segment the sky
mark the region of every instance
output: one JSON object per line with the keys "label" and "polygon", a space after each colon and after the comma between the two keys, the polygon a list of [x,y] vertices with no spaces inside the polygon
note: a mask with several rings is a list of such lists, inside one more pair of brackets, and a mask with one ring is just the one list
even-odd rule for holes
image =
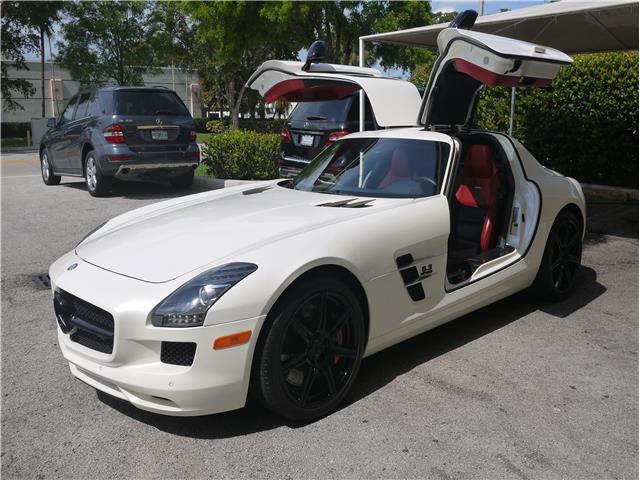
{"label": "sky", "polygon": [[[528,7],[545,3],[545,0],[484,0],[484,15],[500,12],[501,8],[507,8],[513,10],[524,7]],[[459,12],[468,9],[472,9],[480,12],[480,8],[481,0],[431,0],[432,11],[443,11],[448,12],[455,11]],[[55,32],[51,39],[51,44],[54,55],[57,51],[55,45],[59,38],[58,32]],[[30,53],[24,56],[29,60],[39,60],[39,55]],[[48,61],[51,57],[48,44],[46,44],[46,58]],[[395,71],[389,71],[395,77],[398,73]]]}

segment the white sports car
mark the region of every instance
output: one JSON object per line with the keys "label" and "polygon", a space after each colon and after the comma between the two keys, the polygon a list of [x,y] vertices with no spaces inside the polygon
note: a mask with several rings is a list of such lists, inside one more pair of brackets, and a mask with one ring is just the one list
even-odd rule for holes
{"label": "white sports car", "polygon": [[140,208],[106,222],[50,267],[60,347],[73,375],[100,390],[130,402],[141,409],[168,415],[200,415],[241,408],[251,389],[272,411],[294,420],[312,419],[327,414],[343,400],[355,381],[362,358],[533,285],[547,299],[564,299],[570,292],[580,265],[585,219],[585,201],[579,183],[541,166],[522,144],[504,134],[470,129],[477,95],[482,85],[546,85],[571,58],[554,49],[450,27],[439,34],[440,53],[423,100],[400,81],[398,89],[380,88],[378,72],[349,66],[270,61],[263,64],[248,83],[270,99],[321,100],[366,90],[379,125],[403,127],[346,135],[329,146],[294,180],[274,180],[183,197]]}

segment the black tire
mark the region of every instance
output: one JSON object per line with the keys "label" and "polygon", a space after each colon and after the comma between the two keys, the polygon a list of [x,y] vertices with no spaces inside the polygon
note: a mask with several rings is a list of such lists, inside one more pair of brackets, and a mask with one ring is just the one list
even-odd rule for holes
{"label": "black tire", "polygon": [[580,269],[582,252],[582,228],[579,219],[572,213],[568,211],[563,211],[556,218],[549,235],[540,267],[532,288],[537,297],[551,301],[560,301],[566,299],[571,293]]}
{"label": "black tire", "polygon": [[61,180],[61,176],[53,174],[53,165],[50,159],[47,148],[45,148],[40,152],[41,174],[43,181],[46,185],[58,185]]}
{"label": "black tire", "polygon": [[[319,276],[295,284],[285,293],[267,319],[266,329],[257,347],[252,371],[252,387],[254,396],[260,398],[268,409],[288,419],[296,421],[307,421],[327,415],[341,403],[350,391],[359,369],[364,349],[365,339],[364,317],[359,301],[349,285],[337,277]],[[320,312],[324,312],[324,321],[320,321]]]}
{"label": "black tire", "polygon": [[188,172],[175,177],[169,180],[171,184],[174,188],[181,189],[186,189],[190,187],[193,183],[194,179],[194,171],[192,170]]}
{"label": "black tire", "polygon": [[96,155],[94,151],[87,152],[85,159],[85,183],[90,194],[95,197],[101,197],[108,193],[111,186],[112,180],[111,178],[103,175]]}

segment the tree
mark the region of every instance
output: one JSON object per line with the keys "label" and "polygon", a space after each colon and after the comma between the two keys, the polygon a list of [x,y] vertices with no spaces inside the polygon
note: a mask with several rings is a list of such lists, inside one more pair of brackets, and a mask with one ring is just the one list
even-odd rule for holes
{"label": "tree", "polygon": [[59,13],[64,3],[60,1],[42,1],[40,2],[23,2],[21,7],[28,19],[29,28],[34,29],[39,40],[38,49],[40,54],[41,64],[41,81],[42,97],[41,101],[42,113],[42,117],[46,117],[45,100],[45,35],[50,36],[55,22],[59,20]]}
{"label": "tree", "polygon": [[236,129],[239,125],[239,115],[245,90],[245,84],[252,72],[264,61],[271,58],[295,58],[298,49],[296,43],[291,41],[288,36],[279,34],[283,27],[264,15],[265,2],[183,2],[180,7],[189,15],[194,27],[193,55],[199,59],[198,70],[204,95],[212,103],[217,98],[222,97],[226,100],[230,113],[231,128]]}
{"label": "tree", "polygon": [[75,2],[66,4],[65,12],[67,20],[62,26],[61,30],[64,41],[56,43],[59,51],[57,61],[71,73],[72,77],[84,84],[103,84],[113,81],[119,85],[143,85],[143,74],[150,72],[155,70],[156,52],[150,36],[152,22],[150,18],[151,12],[148,2],[140,1],[113,1],[107,2],[89,1],[87,2]]}
{"label": "tree", "polygon": [[24,57],[25,51],[33,51],[36,41],[35,36],[28,31],[28,19],[23,8],[22,2],[12,2],[4,1],[1,5],[2,12],[1,29],[1,53],[4,61],[1,62],[1,80],[2,110],[9,110],[24,109],[21,105],[12,99],[12,93],[17,92],[26,98],[35,94],[35,89],[27,79],[8,79],[8,67],[11,66],[18,70],[28,70]]}
{"label": "tree", "polygon": [[165,1],[159,1],[152,4],[152,8],[150,16],[151,21],[149,35],[156,51],[158,65],[171,66],[173,79],[173,68],[177,67],[187,70],[192,70],[194,62],[194,55],[192,55],[193,29],[187,17],[177,2]]}
{"label": "tree", "polygon": [[[358,42],[359,36],[427,25],[432,23],[431,7],[428,2],[411,0],[399,2],[389,1],[379,1],[373,2],[361,1],[283,2],[267,2],[265,6],[265,15],[275,21],[284,31],[277,34],[286,34],[301,47],[308,46],[314,39],[323,39],[327,47],[327,63],[358,64]],[[375,64],[378,60],[385,67],[398,67],[408,71],[425,58],[424,50],[380,44],[375,44],[367,53],[367,64]]]}

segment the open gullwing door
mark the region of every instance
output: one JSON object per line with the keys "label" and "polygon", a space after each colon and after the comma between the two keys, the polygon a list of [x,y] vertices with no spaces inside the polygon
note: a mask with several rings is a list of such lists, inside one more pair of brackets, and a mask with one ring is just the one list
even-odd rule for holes
{"label": "open gullwing door", "polygon": [[414,126],[420,109],[421,97],[416,87],[410,82],[383,77],[377,69],[341,65],[318,63],[311,65],[308,71],[303,70],[303,62],[272,60],[263,63],[253,74],[247,82],[247,87],[257,90],[268,104],[276,100],[292,102],[306,102],[342,99],[363,89],[369,100],[377,123],[382,128],[408,126]]}
{"label": "open gullwing door", "polygon": [[509,38],[457,28],[446,28],[440,32],[437,39],[439,54],[429,79],[418,118],[419,124],[434,128],[439,127],[464,127],[469,125],[474,113],[478,93],[482,86],[535,87],[550,85],[562,66],[572,64],[572,59],[564,53],[555,49]]}

